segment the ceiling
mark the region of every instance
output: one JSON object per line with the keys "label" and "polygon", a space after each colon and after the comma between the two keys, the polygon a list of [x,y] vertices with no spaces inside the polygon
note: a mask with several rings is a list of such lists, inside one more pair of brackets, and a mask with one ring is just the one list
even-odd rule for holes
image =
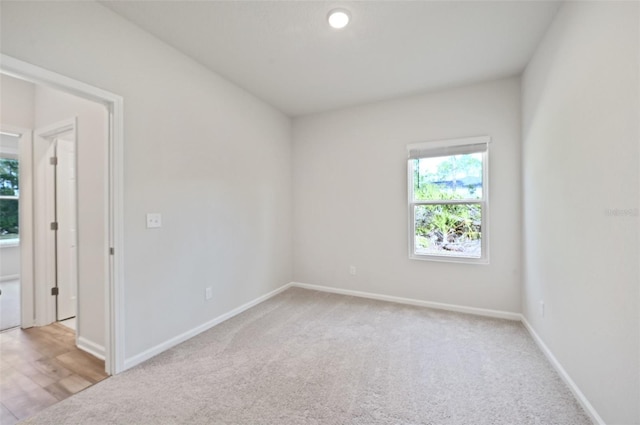
{"label": "ceiling", "polygon": [[[558,9],[560,2],[532,1],[329,1],[142,1],[102,1],[100,3],[219,74],[291,116],[298,116],[417,93],[521,74]],[[326,19],[328,11],[336,7],[349,9],[352,19],[348,26],[340,31],[329,27]]]}

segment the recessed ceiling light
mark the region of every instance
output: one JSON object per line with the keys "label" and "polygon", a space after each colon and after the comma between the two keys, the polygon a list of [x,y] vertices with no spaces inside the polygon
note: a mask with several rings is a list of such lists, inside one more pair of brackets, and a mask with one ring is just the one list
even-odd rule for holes
{"label": "recessed ceiling light", "polygon": [[350,14],[347,10],[343,9],[332,9],[329,13],[327,18],[330,26],[334,28],[339,29],[344,28],[349,22],[350,18]]}

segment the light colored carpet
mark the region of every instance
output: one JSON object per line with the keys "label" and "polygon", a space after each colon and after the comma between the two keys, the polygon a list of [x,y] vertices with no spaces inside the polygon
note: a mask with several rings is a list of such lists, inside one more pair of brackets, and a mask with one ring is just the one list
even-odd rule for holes
{"label": "light colored carpet", "polygon": [[545,424],[592,424],[520,323],[293,288],[133,369],[104,381],[51,407],[25,422],[31,424],[310,424]]}

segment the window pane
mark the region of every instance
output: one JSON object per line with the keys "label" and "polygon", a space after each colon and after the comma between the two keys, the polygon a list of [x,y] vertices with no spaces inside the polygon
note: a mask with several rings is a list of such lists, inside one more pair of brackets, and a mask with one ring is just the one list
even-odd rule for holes
{"label": "window pane", "polygon": [[415,233],[414,238],[414,250],[416,255],[435,255],[471,258],[481,258],[481,221],[482,209],[480,204],[445,204],[443,205],[426,205],[414,206]]}
{"label": "window pane", "polygon": [[472,199],[482,199],[483,180],[483,168],[482,153],[468,154],[429,158],[411,159],[413,172],[413,186],[414,200],[449,200]]}
{"label": "window pane", "polygon": [[5,158],[0,158],[0,195],[11,196],[19,196],[18,165],[18,160]]}
{"label": "window pane", "polygon": [[[19,211],[19,203],[18,199],[0,199],[0,239],[11,239],[18,238],[18,233],[19,225],[18,221]],[[14,159],[0,158],[0,195],[5,196],[19,196],[18,167],[18,161]]]}
{"label": "window pane", "polygon": [[18,218],[19,212],[19,201],[16,199],[0,199],[0,239],[13,239],[18,238],[19,228],[19,223]]}

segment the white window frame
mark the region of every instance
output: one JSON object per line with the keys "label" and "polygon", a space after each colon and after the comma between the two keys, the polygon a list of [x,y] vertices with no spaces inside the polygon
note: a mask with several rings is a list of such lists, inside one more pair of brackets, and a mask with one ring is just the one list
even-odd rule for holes
{"label": "white window frame", "polygon": [[[408,198],[408,223],[409,259],[477,264],[489,264],[489,258],[489,145],[491,140],[489,136],[478,136],[474,137],[414,143],[407,145],[408,160],[407,164]],[[477,258],[452,255],[425,254],[417,254],[415,250],[415,206],[422,205],[443,205],[446,204],[481,204],[481,256]],[[438,200],[418,201],[414,200],[414,176],[412,164],[413,160],[423,158],[458,155],[463,153],[482,153],[483,170],[482,185],[482,198],[475,200],[456,200],[442,201]]]}

